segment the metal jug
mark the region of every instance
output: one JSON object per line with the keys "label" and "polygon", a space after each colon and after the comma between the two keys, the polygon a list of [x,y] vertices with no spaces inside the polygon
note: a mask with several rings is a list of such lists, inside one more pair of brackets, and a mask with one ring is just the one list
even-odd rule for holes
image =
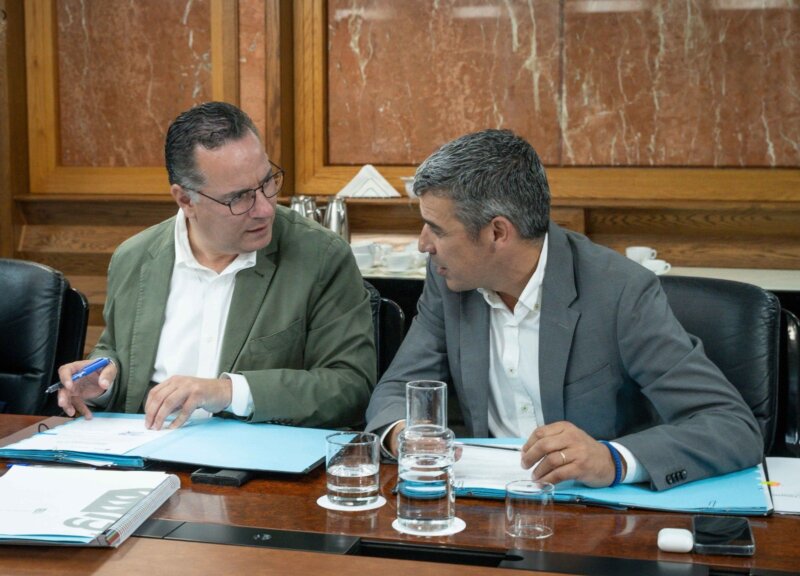
{"label": "metal jug", "polygon": [[350,241],[350,235],[346,204],[344,198],[333,197],[329,201],[324,215],[323,224],[325,227],[342,236],[345,240]]}
{"label": "metal jug", "polygon": [[320,212],[317,208],[316,203],[314,198],[310,196],[301,195],[297,195],[291,197],[290,209],[297,212],[303,216],[316,221],[320,221]]}

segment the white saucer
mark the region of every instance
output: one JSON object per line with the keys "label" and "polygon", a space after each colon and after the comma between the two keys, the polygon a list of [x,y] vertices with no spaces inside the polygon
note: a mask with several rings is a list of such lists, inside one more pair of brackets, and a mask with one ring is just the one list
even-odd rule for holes
{"label": "white saucer", "polygon": [[329,500],[327,495],[324,495],[317,499],[317,504],[322,507],[330,510],[350,512],[354,512],[371,510],[379,508],[386,504],[386,499],[379,495],[377,501],[361,506],[346,506],[334,503]]}
{"label": "white saucer", "polygon": [[406,534],[425,537],[433,537],[453,535],[464,530],[466,526],[466,524],[461,518],[455,517],[451,527],[446,529],[433,532],[427,532],[423,533],[411,530],[407,530],[401,527],[397,519],[393,521],[392,526],[396,531]]}

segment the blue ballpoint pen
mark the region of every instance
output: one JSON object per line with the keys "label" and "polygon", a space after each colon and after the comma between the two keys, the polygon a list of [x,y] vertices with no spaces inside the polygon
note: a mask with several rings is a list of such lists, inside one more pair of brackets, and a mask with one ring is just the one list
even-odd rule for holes
{"label": "blue ballpoint pen", "polygon": [[[72,375],[72,381],[77,380],[106,367],[110,362],[110,358],[100,358]],[[62,383],[59,381],[49,386],[44,392],[48,394],[56,391],[63,387]]]}

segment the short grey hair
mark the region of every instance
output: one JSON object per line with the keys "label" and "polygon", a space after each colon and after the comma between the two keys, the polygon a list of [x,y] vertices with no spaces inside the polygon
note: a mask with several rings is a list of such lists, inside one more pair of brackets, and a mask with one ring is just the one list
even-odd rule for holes
{"label": "short grey hair", "polygon": [[416,171],[413,185],[415,194],[420,197],[429,192],[436,196],[449,198],[454,202],[456,218],[462,223],[471,239],[475,240],[483,228],[497,216],[504,216],[514,225],[522,238],[532,240],[543,238],[547,230],[550,212],[550,192],[544,168],[536,152],[530,144],[509,130],[489,129],[465,135],[443,145],[423,162]]}

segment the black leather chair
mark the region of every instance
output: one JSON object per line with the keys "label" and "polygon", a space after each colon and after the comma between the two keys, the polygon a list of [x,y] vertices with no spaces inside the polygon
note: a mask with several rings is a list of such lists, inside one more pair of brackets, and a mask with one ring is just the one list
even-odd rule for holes
{"label": "black leather chair", "polygon": [[377,375],[379,379],[390,364],[401,344],[404,336],[404,313],[398,304],[387,298],[383,298],[378,291],[371,283],[364,281],[365,286],[369,293],[372,310],[377,359]]}
{"label": "black leather chair", "polygon": [[779,455],[787,455],[800,457],[800,321],[797,316],[788,310],[784,309],[781,336],[781,349],[782,353],[781,370],[781,393],[779,401],[778,444],[783,443],[774,452]]}
{"label": "black leather chair", "polygon": [[44,265],[18,260],[0,259],[0,382],[0,412],[23,414],[53,414],[58,412],[55,395],[45,395],[44,390],[57,379],[57,369],[61,364],[79,359],[83,356],[89,307],[86,298],[78,291],[72,288],[61,273]]}
{"label": "black leather chair", "polygon": [[721,370],[728,379],[739,391],[753,412],[760,426],[764,441],[765,453],[769,452],[773,442],[776,427],[779,373],[779,351],[781,306],[775,295],[753,285],[725,280],[674,276],[662,276],[661,282],[675,316],[688,332],[699,338],[703,343],[706,354]]}

